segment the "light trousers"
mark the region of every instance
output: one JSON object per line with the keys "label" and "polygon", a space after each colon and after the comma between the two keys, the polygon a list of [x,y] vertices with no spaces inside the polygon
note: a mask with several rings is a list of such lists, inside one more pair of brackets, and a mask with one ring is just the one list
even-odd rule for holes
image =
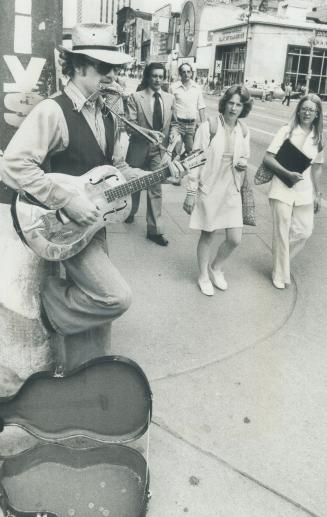
{"label": "light trousers", "polygon": [[304,246],[306,242],[312,233],[314,216],[313,204],[307,205],[291,206],[276,199],[269,199],[273,218],[273,234],[272,243],[273,265],[273,271],[272,276],[275,281],[285,283],[290,283],[290,262]]}
{"label": "light trousers", "polygon": [[182,149],[182,145],[184,142],[184,149],[187,154],[192,153],[194,139],[196,128],[196,123],[185,123],[178,121],[178,133],[180,134],[181,138],[181,142],[176,145],[176,151],[180,154]]}
{"label": "light trousers", "polygon": [[131,302],[131,291],[128,285],[110,259],[107,250],[105,229],[102,229],[95,235],[90,243],[79,253],[73,257],[62,262],[66,272],[67,278],[63,279],[53,276],[48,276],[45,280],[41,294],[41,299],[50,322],[55,330],[62,335],[69,335],[85,331],[111,321],[123,314],[128,308]]}

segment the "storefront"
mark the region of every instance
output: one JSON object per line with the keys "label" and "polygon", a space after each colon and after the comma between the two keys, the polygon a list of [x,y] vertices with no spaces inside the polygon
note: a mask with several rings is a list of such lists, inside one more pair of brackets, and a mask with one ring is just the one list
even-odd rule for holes
{"label": "storefront", "polygon": [[[327,25],[304,22],[293,24],[288,20],[260,14],[262,15],[252,15],[249,24],[242,22],[220,29],[211,32],[211,37],[214,48],[215,59],[210,73],[220,80],[222,87],[246,81],[251,85],[255,81],[258,85],[263,84],[265,80],[269,82],[274,81],[277,86],[290,80],[294,90],[299,90],[309,79],[309,91],[317,93],[323,98],[327,98]],[[310,59],[311,47],[312,51],[311,68]]]}
{"label": "storefront", "polygon": [[[306,47],[289,46],[287,56],[285,72],[285,81],[292,83],[293,89],[297,90],[306,84],[306,80],[308,71],[310,56],[310,48]],[[327,96],[327,82],[326,78],[327,70],[327,49],[314,48],[313,51],[310,83],[309,90],[323,96]]]}
{"label": "storefront", "polygon": [[238,27],[228,28],[220,31],[215,41],[217,41],[215,52],[215,57],[214,78],[220,82],[221,86],[229,86],[229,85],[243,82],[246,51],[246,27],[242,26]]}

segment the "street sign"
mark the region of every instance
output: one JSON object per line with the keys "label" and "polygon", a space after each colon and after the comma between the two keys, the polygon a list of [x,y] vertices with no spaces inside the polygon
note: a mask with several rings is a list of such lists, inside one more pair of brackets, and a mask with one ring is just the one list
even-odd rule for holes
{"label": "street sign", "polygon": [[222,70],[222,60],[217,60],[215,66],[215,72],[216,74],[220,74]]}

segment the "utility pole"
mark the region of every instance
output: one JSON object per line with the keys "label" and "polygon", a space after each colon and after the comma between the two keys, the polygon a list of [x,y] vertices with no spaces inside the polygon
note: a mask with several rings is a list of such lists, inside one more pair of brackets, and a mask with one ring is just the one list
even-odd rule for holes
{"label": "utility pole", "polygon": [[312,35],[309,39],[310,49],[309,64],[308,69],[308,73],[306,77],[306,93],[309,93],[309,90],[310,80],[312,76],[312,62],[313,58],[314,48],[316,41],[316,31],[314,28]]}
{"label": "utility pole", "polygon": [[245,71],[247,58],[248,50],[249,31],[250,27],[250,18],[252,14],[253,4],[253,0],[249,0],[248,11],[246,15],[247,21],[246,30],[245,45],[246,43],[245,50],[244,64],[243,77],[243,82],[245,82]]}
{"label": "utility pole", "polygon": [[77,23],[81,23],[82,21],[83,3],[83,1],[82,0],[78,0],[77,3]]}

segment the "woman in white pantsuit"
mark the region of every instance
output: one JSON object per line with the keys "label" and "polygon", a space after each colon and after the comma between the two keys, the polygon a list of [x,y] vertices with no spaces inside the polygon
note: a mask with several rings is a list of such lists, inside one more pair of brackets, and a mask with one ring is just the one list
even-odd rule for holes
{"label": "woman in white pantsuit", "polygon": [[[201,230],[197,251],[199,270],[198,286],[203,294],[211,297],[214,293],[214,286],[222,290],[227,290],[227,284],[222,269],[224,263],[233,251],[241,242],[243,222],[242,217],[242,204],[240,192],[249,155],[249,131],[245,124],[240,122],[239,118],[246,117],[251,110],[252,102],[248,91],[243,85],[234,85],[227,90],[219,102],[219,112],[216,117],[201,124],[195,136],[193,149],[200,149],[204,150],[207,160],[203,167],[192,170],[188,175],[187,193],[183,208],[190,216],[190,228]],[[219,229],[225,229],[225,239],[219,247],[213,260],[211,256],[216,234]]]}
{"label": "woman in white pantsuit", "polygon": [[[284,289],[285,285],[290,283],[290,260],[301,250],[312,233],[314,213],[319,210],[321,195],[318,187],[318,183],[323,161],[323,145],[322,141],[323,127],[323,118],[322,105],[318,96],[314,94],[309,94],[301,98],[296,108],[293,119],[290,124],[281,128],[278,132],[267,150],[264,160],[265,165],[274,171],[269,197],[273,218],[273,239],[272,243],[273,263],[272,281],[274,286],[279,289]],[[285,169],[276,161],[275,156],[283,143],[287,138],[306,155],[311,159],[311,165],[302,174]],[[293,185],[290,189],[280,178],[287,178]]]}

